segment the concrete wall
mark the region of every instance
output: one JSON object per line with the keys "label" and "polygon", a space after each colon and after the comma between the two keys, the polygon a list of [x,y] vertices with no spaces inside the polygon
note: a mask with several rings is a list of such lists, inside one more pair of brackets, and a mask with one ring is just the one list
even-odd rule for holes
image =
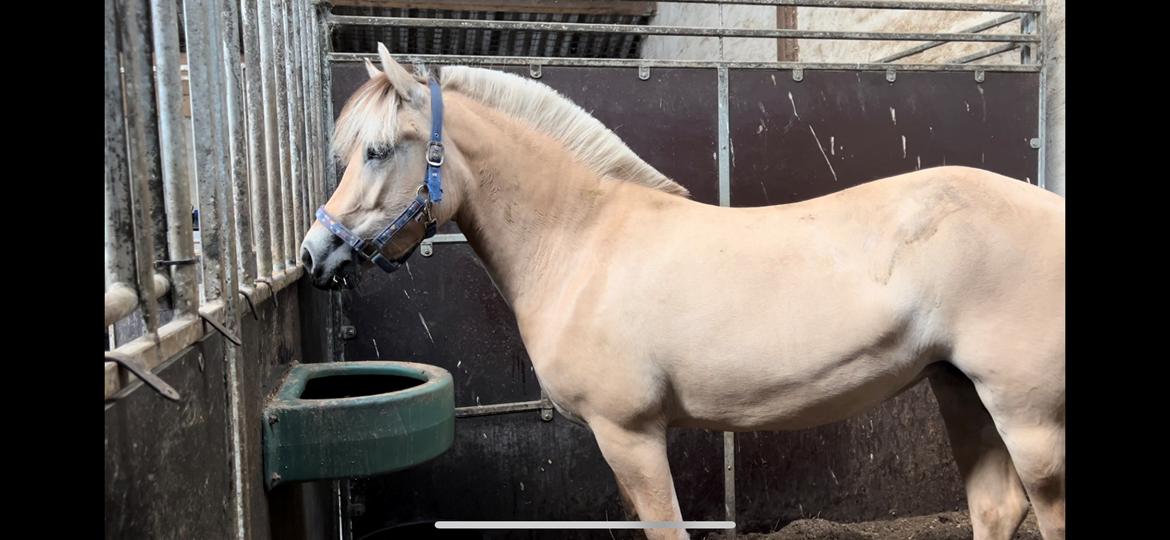
{"label": "concrete wall", "polygon": [[[657,13],[652,19],[650,24],[658,26],[686,26],[763,29],[776,27],[776,6],[714,5],[659,3]],[[718,38],[677,36],[648,36],[644,42],[642,52],[644,58],[712,61],[720,59],[720,46]],[[777,61],[777,39],[740,38],[724,38],[722,59],[730,61]]]}

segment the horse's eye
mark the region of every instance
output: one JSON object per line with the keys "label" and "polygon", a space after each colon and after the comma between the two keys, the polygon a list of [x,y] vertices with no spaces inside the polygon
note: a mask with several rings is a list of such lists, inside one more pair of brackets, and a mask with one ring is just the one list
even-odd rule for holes
{"label": "horse's eye", "polygon": [[388,146],[372,146],[367,149],[367,155],[366,157],[367,161],[378,161],[385,160],[392,152],[392,147]]}

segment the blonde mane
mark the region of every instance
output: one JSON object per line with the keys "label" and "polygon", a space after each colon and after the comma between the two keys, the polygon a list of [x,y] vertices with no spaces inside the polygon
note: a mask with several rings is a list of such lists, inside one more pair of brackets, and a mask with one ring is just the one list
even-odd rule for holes
{"label": "blonde mane", "polygon": [[[515,118],[556,139],[597,174],[683,196],[690,195],[687,190],[652,167],[631,151],[619,137],[595,118],[568,99],[544,84],[500,71],[462,66],[448,66],[440,69],[439,78],[442,88],[457,92]],[[350,156],[356,149],[378,144],[393,144],[396,128],[397,94],[391,89],[389,77],[376,75],[359,88],[346,104],[337,121],[332,145],[334,153],[339,157]],[[422,76],[423,70],[416,65],[416,75]]]}

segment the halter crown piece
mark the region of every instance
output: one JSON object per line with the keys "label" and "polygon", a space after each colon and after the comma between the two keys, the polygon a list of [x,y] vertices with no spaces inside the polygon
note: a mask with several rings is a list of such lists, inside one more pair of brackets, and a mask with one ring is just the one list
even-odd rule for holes
{"label": "halter crown piece", "polygon": [[[444,149],[442,143],[443,102],[439,83],[432,78],[428,80],[431,96],[432,130],[426,153],[427,171],[413,201],[395,220],[372,239],[362,239],[326,212],[324,205],[316,210],[316,218],[333,233],[365,259],[374,263],[387,273],[394,272],[411,256],[422,240],[432,237],[436,231],[436,221],[431,213],[432,205],[442,201],[441,166],[444,160]],[[381,253],[384,246],[403,230],[410,221],[425,219],[425,235],[398,259],[388,259]]]}

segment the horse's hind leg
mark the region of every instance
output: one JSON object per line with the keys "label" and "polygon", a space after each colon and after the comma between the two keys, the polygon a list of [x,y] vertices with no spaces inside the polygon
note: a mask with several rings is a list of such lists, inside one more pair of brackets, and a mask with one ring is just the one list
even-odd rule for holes
{"label": "horse's hind leg", "polygon": [[1025,488],[1036,516],[1041,533],[1045,540],[1063,540],[1065,536],[1065,376],[1063,334],[1058,330],[1044,331],[1030,328],[1031,336],[1021,337],[1012,335],[1013,328],[999,328],[995,334],[967,343],[983,347],[955,347],[955,363],[973,382],[980,399],[993,419],[1017,473]]}
{"label": "horse's hind leg", "polygon": [[991,417],[980,401],[972,382],[956,368],[947,363],[928,377],[946,425],[952,449],[965,486],[972,525],[974,540],[1010,540],[1027,512],[1028,504],[1024,489],[1013,465],[1008,451],[998,433]]}

